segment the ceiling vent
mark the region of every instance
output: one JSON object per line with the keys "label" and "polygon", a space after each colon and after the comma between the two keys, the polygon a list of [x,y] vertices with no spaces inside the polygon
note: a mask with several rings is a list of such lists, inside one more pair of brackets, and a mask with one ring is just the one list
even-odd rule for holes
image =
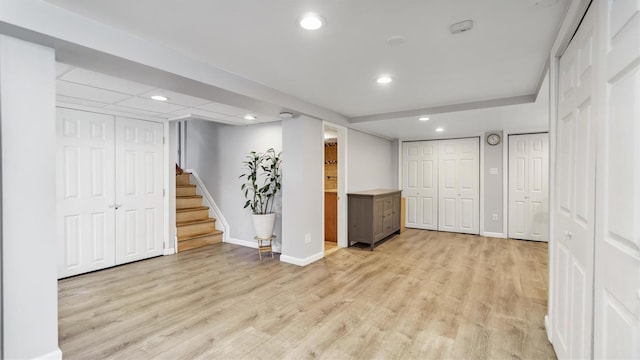
{"label": "ceiling vent", "polygon": [[473,27],[473,21],[471,20],[464,20],[466,21],[459,22],[454,24],[450,26],[450,30],[451,34],[459,34],[461,33],[470,31]]}

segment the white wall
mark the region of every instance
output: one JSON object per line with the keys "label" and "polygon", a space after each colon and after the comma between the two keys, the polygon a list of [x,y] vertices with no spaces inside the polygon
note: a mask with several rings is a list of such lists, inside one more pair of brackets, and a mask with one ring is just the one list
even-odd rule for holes
{"label": "white wall", "polygon": [[[242,172],[242,162],[247,153],[251,151],[263,152],[270,148],[282,151],[282,125],[280,121],[254,125],[244,127],[227,125],[201,120],[189,120],[186,127],[187,141],[187,160],[185,168],[196,170],[207,189],[222,212],[230,227],[229,237],[255,243],[250,209],[243,209],[245,200],[240,188],[244,181],[238,177]],[[278,237],[275,242],[275,249],[280,250],[282,221],[280,203],[280,197],[276,203],[275,213],[278,213],[275,232]],[[283,163],[288,162],[285,153]]]}
{"label": "white wall", "polygon": [[[302,116],[296,119],[288,119],[283,121],[283,155],[282,240],[282,251],[281,260],[298,265],[305,265],[323,257],[324,230],[323,221],[324,184],[323,177],[324,166],[322,161],[324,153],[323,132],[323,126],[321,121]],[[309,241],[305,241],[306,236]]]}
{"label": "white wall", "polygon": [[398,188],[397,143],[352,129],[348,129],[347,170],[348,175],[347,180],[347,192],[354,192],[373,189],[394,189]]}
{"label": "white wall", "polygon": [[54,53],[52,49],[0,35],[0,113],[2,164],[2,286],[4,359],[26,359],[40,357],[61,358],[58,341],[57,270],[55,213],[55,67]]}

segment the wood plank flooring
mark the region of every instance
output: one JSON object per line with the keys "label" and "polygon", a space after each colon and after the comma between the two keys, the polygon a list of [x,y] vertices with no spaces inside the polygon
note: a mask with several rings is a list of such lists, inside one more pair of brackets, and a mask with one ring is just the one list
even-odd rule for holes
{"label": "wood plank flooring", "polygon": [[372,252],[355,248],[342,249],[313,264],[303,268],[273,260],[258,261],[257,250],[223,243],[59,281],[59,341],[65,359],[339,359],[453,359],[552,359],[556,357],[546,337],[543,321],[546,310],[547,284],[547,244],[408,229],[405,233],[383,243]]}

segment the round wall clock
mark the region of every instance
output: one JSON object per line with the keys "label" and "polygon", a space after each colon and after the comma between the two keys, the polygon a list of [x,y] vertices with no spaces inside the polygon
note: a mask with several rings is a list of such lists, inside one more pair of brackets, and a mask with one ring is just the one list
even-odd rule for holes
{"label": "round wall clock", "polygon": [[498,145],[501,141],[501,137],[500,135],[496,133],[491,133],[493,134],[488,135],[486,140],[489,145],[494,146]]}

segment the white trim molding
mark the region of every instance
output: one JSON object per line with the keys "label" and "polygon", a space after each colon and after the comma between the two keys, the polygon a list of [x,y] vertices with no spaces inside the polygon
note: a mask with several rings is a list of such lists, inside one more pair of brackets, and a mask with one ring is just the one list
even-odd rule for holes
{"label": "white trim molding", "polygon": [[544,320],[545,329],[547,336],[549,342],[552,343],[552,337],[551,326],[550,322],[549,315],[545,315]]}
{"label": "white trim molding", "polygon": [[58,347],[57,349],[53,351],[43,355],[34,358],[34,360],[61,360],[63,359],[63,355],[60,349]]}
{"label": "white trim molding", "polygon": [[195,169],[185,169],[184,171],[191,174],[191,179],[196,183],[197,187],[197,191],[200,192],[203,197],[204,205],[209,207],[209,216],[216,219],[216,229],[222,231],[223,231],[223,242],[229,242],[229,237],[230,227],[224,216],[211,195],[208,191]]}
{"label": "white trim molding", "polygon": [[314,262],[323,258],[324,256],[324,252],[322,251],[303,259],[285,255],[281,255],[280,257],[280,261],[283,262],[299,266],[306,266]]}
{"label": "white trim molding", "polygon": [[487,237],[498,238],[502,238],[506,239],[508,237],[503,233],[488,232],[484,232],[483,231],[482,236]]}
{"label": "white trim molding", "polygon": [[[258,248],[257,241],[252,241],[239,239],[228,237],[227,237],[225,241],[227,243],[256,249]],[[275,253],[275,249],[274,247],[274,251]]]}

